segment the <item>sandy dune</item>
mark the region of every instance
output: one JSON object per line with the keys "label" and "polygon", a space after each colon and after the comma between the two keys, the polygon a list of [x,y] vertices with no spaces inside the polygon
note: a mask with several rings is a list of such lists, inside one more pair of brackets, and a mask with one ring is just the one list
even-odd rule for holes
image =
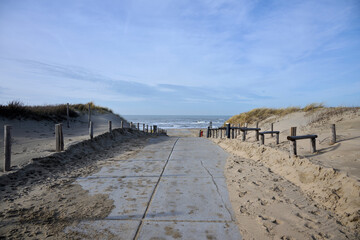
{"label": "sandy dune", "polygon": [[[233,155],[229,159],[225,169],[231,200],[238,219],[240,228],[246,239],[260,239],[260,235],[275,239],[280,235],[288,233],[289,237],[300,239],[312,237],[316,239],[355,239],[359,238],[360,196],[360,186],[359,182],[360,172],[359,146],[360,140],[360,122],[359,111],[332,116],[322,121],[317,121],[325,112],[316,112],[312,114],[295,113],[279,119],[272,118],[260,123],[262,130],[270,130],[270,123],[274,122],[274,130],[280,130],[280,144],[275,146],[275,138],[267,136],[265,140],[266,146],[260,146],[255,140],[254,133],[248,133],[246,142],[241,142],[240,138],[236,140],[220,139],[213,140]],[[311,155],[309,140],[298,141],[298,157],[289,157],[289,143],[286,139],[292,126],[298,127],[297,135],[317,134],[317,153]],[[330,146],[330,123],[336,123],[339,142]],[[244,221],[249,223],[244,225]]]}
{"label": "sandy dune", "polygon": [[[12,166],[16,169],[28,163],[33,158],[47,156],[55,152],[55,123],[50,121],[20,120],[11,120],[4,118],[0,118],[0,145],[3,146],[4,125],[12,125]],[[85,114],[77,118],[71,120],[70,124],[70,128],[66,128],[66,122],[63,122],[63,129],[65,149],[66,149],[71,145],[87,139],[89,139],[88,122],[88,116]],[[94,136],[104,133],[108,131],[108,121],[112,121],[113,129],[121,127],[121,118],[113,114],[103,114],[93,113],[92,118],[94,125]],[[0,156],[4,156],[4,148],[0,147]],[[0,170],[2,173],[3,167],[2,162],[0,165]],[[128,126],[127,121],[123,126]]]}

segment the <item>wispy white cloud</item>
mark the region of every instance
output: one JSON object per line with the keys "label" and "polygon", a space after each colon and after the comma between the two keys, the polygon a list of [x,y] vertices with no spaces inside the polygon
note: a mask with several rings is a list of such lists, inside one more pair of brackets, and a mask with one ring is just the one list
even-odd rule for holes
{"label": "wispy white cloud", "polygon": [[[288,96],[297,92],[316,92],[318,97],[333,104],[337,102],[327,94],[332,90],[341,89],[340,95],[346,99],[347,89],[338,87],[342,81],[355,86],[359,82],[360,72],[357,60],[360,56],[359,30],[360,22],[360,4],[356,1],[252,1],[248,0],[150,1],[92,1],[66,1],[48,3],[35,1],[19,2],[4,1],[0,8],[0,36],[7,36],[0,39],[0,54],[6,59],[19,59],[0,66],[0,84],[27,96],[18,84],[31,80],[40,100],[42,91],[47,98],[63,95],[70,98],[79,99],[94,97],[107,103],[118,102],[125,101],[136,103],[145,102],[137,113],[142,113],[147,104],[168,103],[169,107],[175,104],[194,102],[193,108],[212,109],[214,105],[231,110],[227,105],[232,102],[244,110],[265,104],[279,105],[287,102]],[[301,105],[313,100],[308,97],[289,103],[295,105]],[[10,79],[13,83],[6,82],[5,78]],[[324,84],[331,89],[325,91]],[[65,85],[58,84],[60,79]],[[54,90],[55,86],[63,91]],[[348,98],[350,103],[354,98]]]}

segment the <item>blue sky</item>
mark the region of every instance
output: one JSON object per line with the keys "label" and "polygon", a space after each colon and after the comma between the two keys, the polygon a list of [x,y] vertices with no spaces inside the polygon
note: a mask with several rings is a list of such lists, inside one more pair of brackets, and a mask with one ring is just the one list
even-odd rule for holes
{"label": "blue sky", "polygon": [[0,5],[0,103],[4,104],[15,99],[30,104],[84,103],[90,101],[109,107],[121,114],[204,114],[212,115],[235,114],[257,107],[274,107],[303,106],[312,102],[322,102],[330,106],[344,105],[357,107],[360,102],[360,2],[355,0],[301,1],[210,0],[146,1],[78,1],[74,0],[50,1],[41,0],[33,1],[1,0]]}

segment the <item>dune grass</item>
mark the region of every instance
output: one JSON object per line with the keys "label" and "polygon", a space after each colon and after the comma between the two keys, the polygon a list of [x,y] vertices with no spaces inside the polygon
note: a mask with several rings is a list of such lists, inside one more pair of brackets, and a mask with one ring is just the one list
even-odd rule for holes
{"label": "dune grass", "polygon": [[112,113],[114,112],[110,109],[105,107],[95,105],[93,102],[88,102],[90,103],[82,104],[72,104],[71,107],[72,108],[80,112],[88,112],[88,108],[89,104],[92,111],[94,111],[94,110],[100,113]]}
{"label": "dune grass", "polygon": [[302,112],[309,112],[316,111],[316,110],[324,108],[324,105],[321,103],[311,103],[313,104],[309,104],[303,108],[299,107],[295,107],[279,108],[278,109],[274,108],[256,108],[246,112],[233,116],[228,120],[226,121],[232,124],[241,124],[248,123],[250,124],[258,121],[262,121],[272,116],[282,117],[291,113],[304,111]]}
{"label": "dune grass", "polygon": [[[52,105],[32,106],[28,106],[19,101],[12,101],[5,105],[0,105],[0,116],[11,119],[31,119],[40,121],[41,120],[49,120],[54,121],[65,120],[67,115],[67,104]],[[112,110],[105,107],[98,106],[91,102],[87,104],[71,104],[69,110],[69,117],[78,117],[80,113],[88,112],[88,104],[90,104],[91,109],[100,113],[113,113]]]}

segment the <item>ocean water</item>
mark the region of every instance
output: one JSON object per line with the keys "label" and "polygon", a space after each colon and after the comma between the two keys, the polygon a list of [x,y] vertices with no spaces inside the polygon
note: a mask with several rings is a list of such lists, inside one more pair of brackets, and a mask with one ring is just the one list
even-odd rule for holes
{"label": "ocean water", "polygon": [[194,128],[207,128],[212,121],[212,127],[219,127],[223,125],[225,121],[229,119],[232,116],[220,116],[188,115],[124,115],[123,117],[130,122],[137,123],[144,123],[150,125],[156,125],[163,129],[171,129]]}

